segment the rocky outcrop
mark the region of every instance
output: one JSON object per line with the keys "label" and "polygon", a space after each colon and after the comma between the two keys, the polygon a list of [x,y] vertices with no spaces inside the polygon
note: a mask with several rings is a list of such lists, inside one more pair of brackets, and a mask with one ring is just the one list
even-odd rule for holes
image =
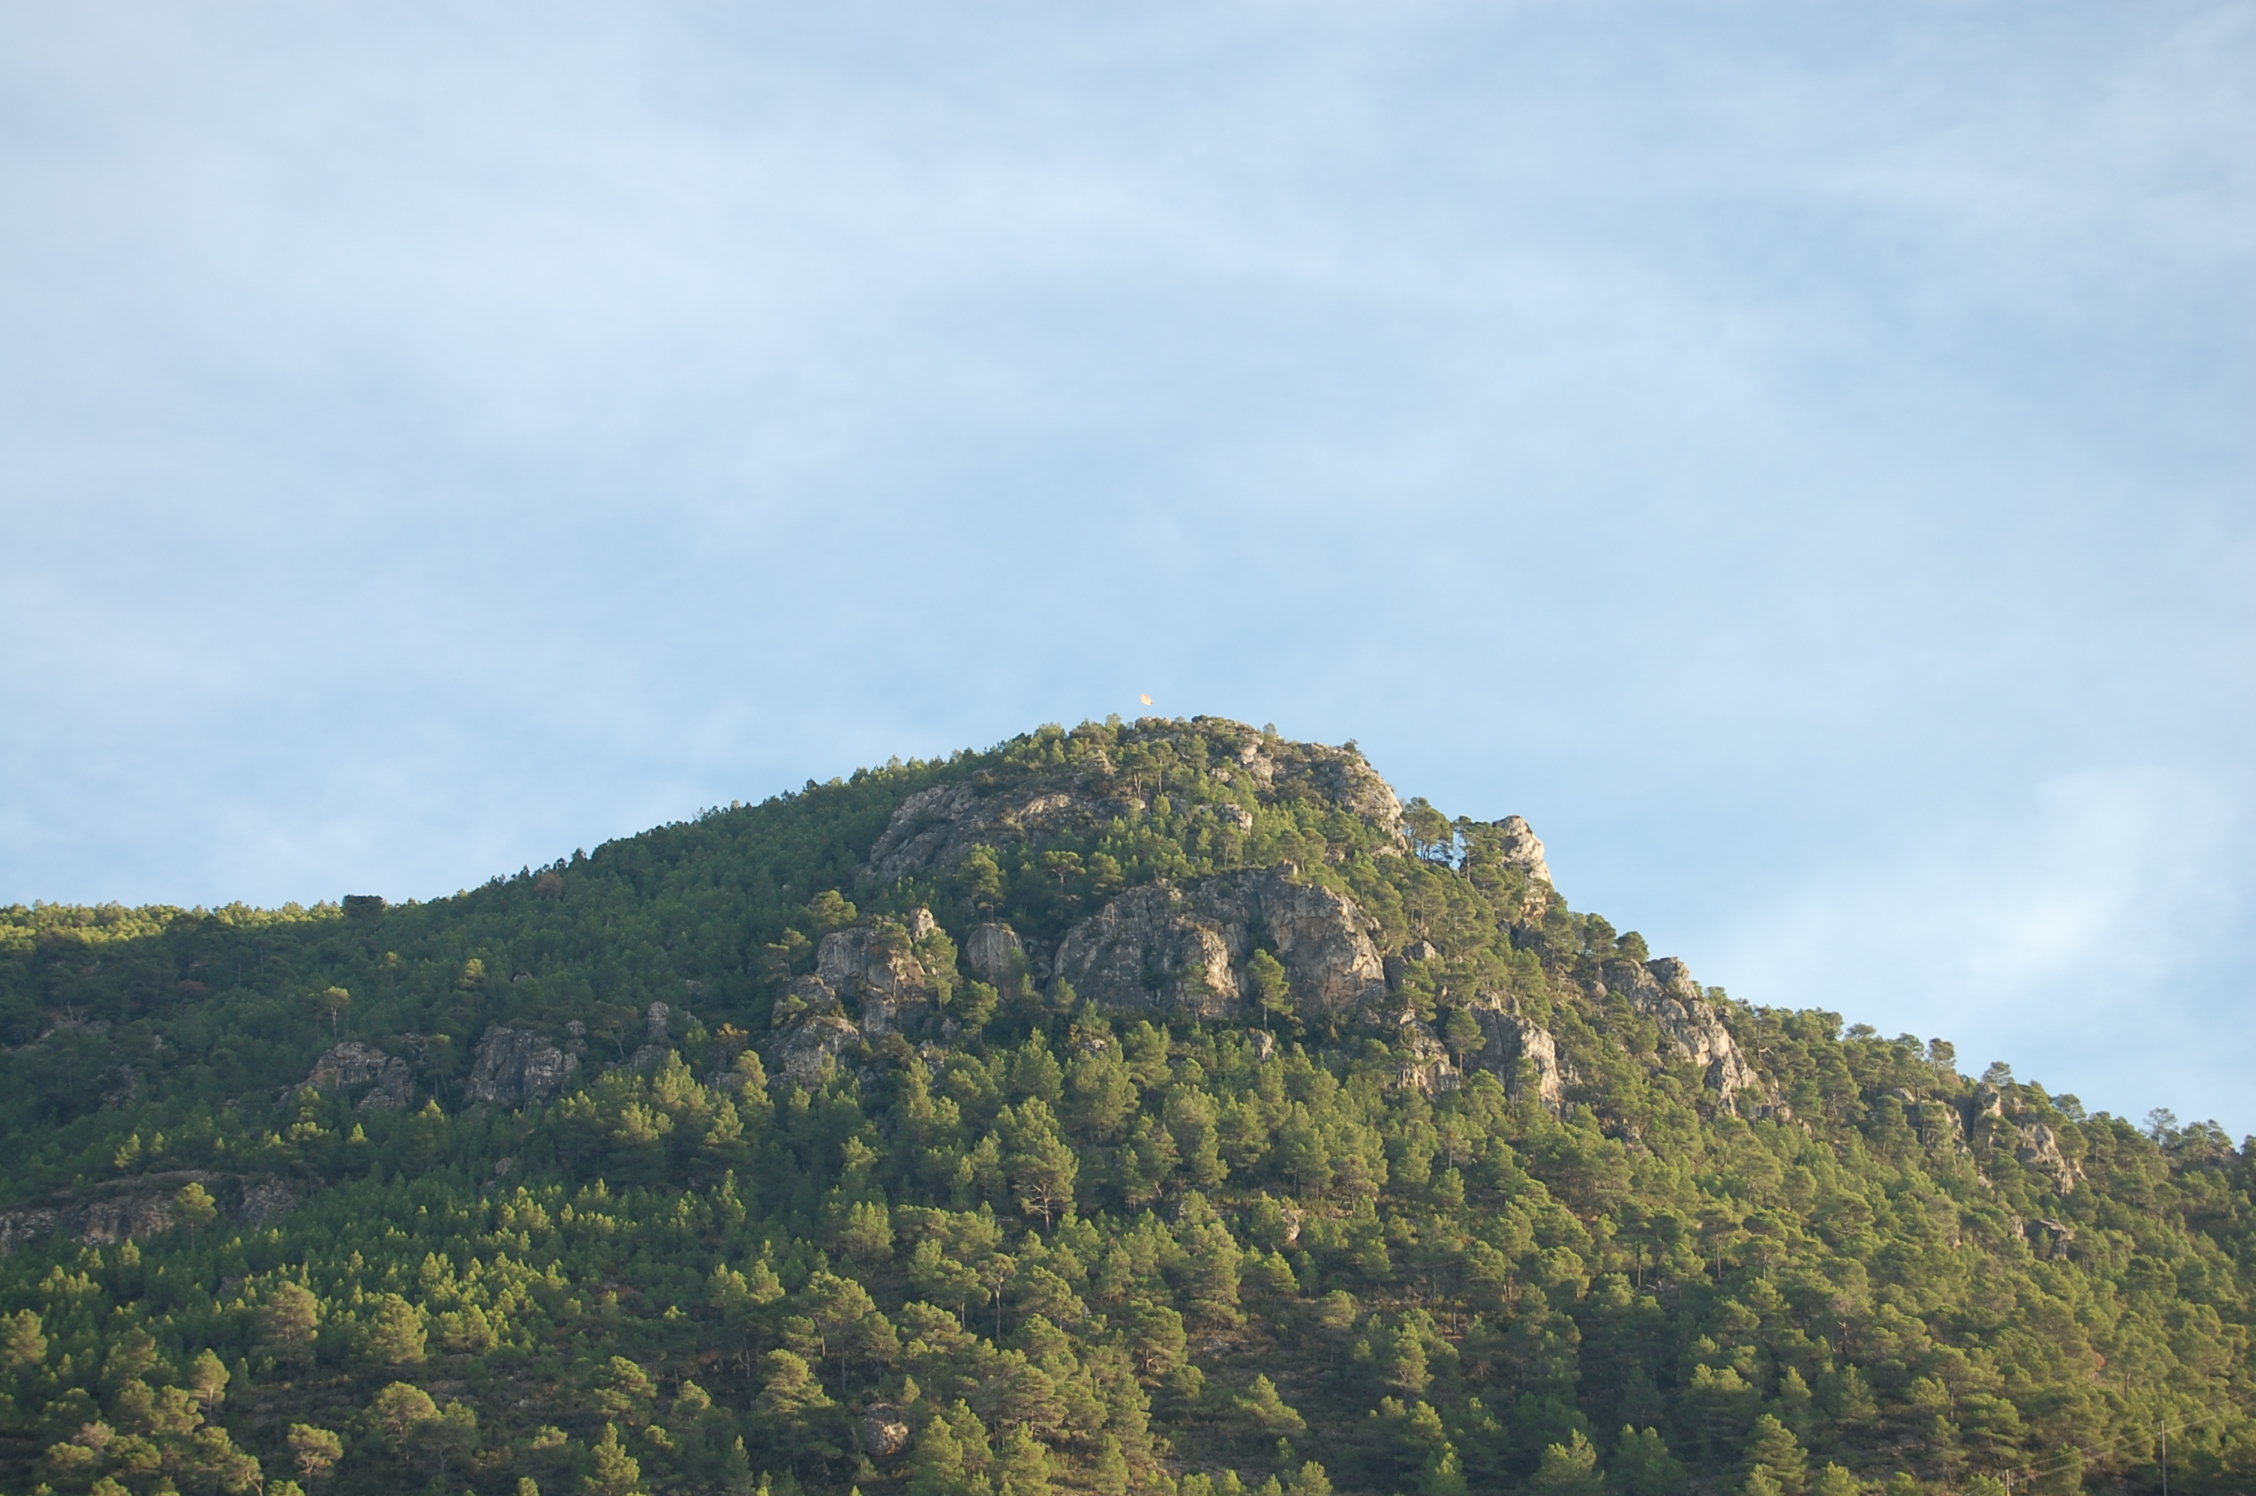
{"label": "rocky outcrop", "polygon": [[1154,746],[1199,735],[1211,778],[1226,789],[1195,808],[1246,831],[1255,819],[1242,801],[1271,804],[1287,800],[1312,800],[1360,818],[1382,833],[1381,851],[1404,851],[1401,802],[1355,747],[1286,742],[1235,722],[1200,717],[1188,723],[1152,721],[1127,729],[1115,752],[1090,753],[1072,770],[1019,776],[981,775],[927,788],[903,800],[873,846],[863,870],[878,885],[956,865],[976,847],[1028,842],[1041,847],[1065,836],[1095,836],[1116,820],[1137,818],[1171,788],[1165,774],[1117,771],[1113,757],[1137,745]]}
{"label": "rocky outcrop", "polygon": [[1242,1016],[1248,1010],[1242,966],[1258,946],[1267,946],[1285,968],[1304,1018],[1335,1018],[1384,1004],[1386,981],[1369,922],[1352,900],[1323,886],[1294,882],[1287,867],[1215,878],[1185,887],[1163,881],[1128,891],[1069,932],[1058,948],[1054,977],[1103,1010],[1123,1015],[1156,1014],[1202,1019]]}
{"label": "rocky outcrop", "polygon": [[0,1257],[20,1246],[59,1234],[86,1246],[111,1246],[130,1239],[143,1239],[174,1228],[177,1191],[192,1183],[224,1187],[226,1177],[198,1170],[181,1170],[112,1182],[65,1200],[0,1212]]}
{"label": "rocky outcrop", "polygon": [[1966,1139],[1977,1157],[1999,1153],[2012,1155],[2021,1165],[2047,1177],[2062,1195],[2071,1194],[2084,1177],[2078,1165],[2063,1152],[2058,1134],[2042,1120],[2028,1118],[2019,1097],[1985,1080],[1977,1083],[1971,1096],[1965,1101]]}
{"label": "rocky outcrop", "polygon": [[1936,1146],[1947,1141],[1960,1144],[1964,1143],[1964,1124],[1958,1108],[1945,1101],[1934,1098],[1921,1099],[1913,1098],[1907,1101],[1907,1112],[1912,1116],[1923,1143]]}
{"label": "rocky outcrop", "polygon": [[45,1239],[56,1231],[60,1222],[60,1211],[47,1207],[26,1207],[0,1212],[0,1256],[8,1255],[19,1246]]}
{"label": "rocky outcrop", "polygon": [[1133,808],[1097,793],[1031,786],[989,787],[968,780],[932,787],[909,797],[898,807],[874,845],[866,864],[868,875],[877,883],[890,883],[910,875],[954,866],[976,847],[1002,845],[1021,840],[1043,842],[1069,830],[1090,830]]}
{"label": "rocky outcrop", "polygon": [[862,1047],[862,1032],[844,1016],[834,1013],[811,1013],[794,1024],[780,1036],[775,1053],[778,1069],[783,1077],[803,1087],[811,1088],[819,1082],[825,1059],[856,1051]]}
{"label": "rocky outcrop", "polygon": [[1321,800],[1385,830],[1398,848],[1404,843],[1401,836],[1402,806],[1394,791],[1355,747],[1289,742],[1248,733],[1238,746],[1238,760],[1272,799],[1305,796]]}
{"label": "rocky outcrop", "polygon": [[1400,1061],[1399,1080],[1404,1087],[1421,1091],[1430,1096],[1457,1089],[1462,1082],[1462,1072],[1445,1047],[1426,1024],[1414,1019],[1402,1027],[1396,1048]]}
{"label": "rocky outcrop", "polygon": [[78,1240],[89,1245],[113,1245],[131,1238],[146,1237],[170,1229],[174,1223],[174,1201],[170,1194],[131,1193],[88,1202],[77,1211],[72,1235]]}
{"label": "rocky outcrop", "polygon": [[912,910],[905,924],[877,921],[824,935],[818,947],[815,976],[846,1009],[855,1015],[865,1038],[915,1027],[935,1009],[936,993],[930,977],[911,944],[938,929],[928,909]]}
{"label": "rocky outcrop", "polygon": [[1007,923],[985,923],[973,928],[963,944],[963,962],[978,979],[998,988],[1008,988],[1021,973],[1030,973],[1032,969],[1031,957],[1018,935]]}
{"label": "rocky outcrop", "polygon": [[1599,995],[1612,990],[1657,1021],[1665,1053],[1680,1061],[1689,1061],[1701,1070],[1706,1084],[1728,1104],[1742,1091],[1756,1084],[1756,1078],[1724,1024],[1681,960],[1672,957],[1641,964],[1624,959],[1606,963]]}
{"label": "rocky outcrop", "polygon": [[298,1198],[288,1185],[277,1179],[270,1179],[246,1188],[236,1214],[250,1225],[262,1226],[285,1215],[295,1208]]}
{"label": "rocky outcrop", "polygon": [[856,1417],[854,1426],[857,1446],[865,1453],[875,1458],[889,1458],[899,1454],[908,1447],[913,1430],[899,1409],[883,1404],[868,1407]]}
{"label": "rocky outcrop", "polygon": [[1055,962],[1055,981],[1070,984],[1078,995],[1109,1014],[1148,1014],[1204,1020],[1238,1016],[1244,1006],[1235,964],[1252,950],[1243,912],[1223,910],[1164,880],[1123,894],[1065,936]]}
{"label": "rocky outcrop", "polygon": [[1349,897],[1319,885],[1294,882],[1283,871],[1273,869],[1237,877],[1232,895],[1242,902],[1266,933],[1274,952],[1291,977],[1305,1015],[1343,1016],[1384,998],[1385,972],[1373,940],[1377,927]]}
{"label": "rocky outcrop", "polygon": [[561,1088],[578,1069],[579,1059],[535,1032],[498,1026],[490,1027],[475,1048],[471,1073],[465,1081],[464,1095],[467,1101],[514,1108],[541,1101]]}
{"label": "rocky outcrop", "polygon": [[2061,1150],[2058,1137],[2048,1125],[2041,1121],[2019,1126],[2015,1155],[2020,1164],[2048,1175],[2062,1195],[2072,1194],[2081,1176],[2075,1165]]}
{"label": "rocky outcrop", "polygon": [[674,1051],[674,1042],[670,1033],[671,1006],[660,1001],[651,1003],[645,1011],[646,1030],[642,1043],[628,1061],[630,1068],[645,1073],[658,1069]]}
{"label": "rocky outcrop", "polygon": [[1470,1011],[1480,1025],[1485,1042],[1481,1050],[1467,1059],[1470,1066],[1490,1071],[1504,1081],[1513,1101],[1526,1100],[1530,1080],[1519,1062],[1524,1059],[1532,1072],[1535,1099],[1556,1114],[1563,1107],[1563,1080],[1555,1039],[1548,1029],[1522,1014],[1515,1005],[1500,1000],[1475,1004]]}
{"label": "rocky outcrop", "polygon": [[327,1093],[347,1093],[366,1088],[357,1105],[362,1110],[404,1110],[413,1103],[413,1077],[408,1061],[357,1041],[346,1041],[332,1047],[317,1060],[304,1082],[284,1090],[277,1104],[284,1104],[300,1090],[309,1087]]}
{"label": "rocky outcrop", "polygon": [[1526,873],[1531,878],[1548,885],[1553,881],[1546,861],[1544,844],[1533,832],[1528,822],[1520,815],[1511,815],[1494,824],[1502,834],[1499,848],[1501,861]]}

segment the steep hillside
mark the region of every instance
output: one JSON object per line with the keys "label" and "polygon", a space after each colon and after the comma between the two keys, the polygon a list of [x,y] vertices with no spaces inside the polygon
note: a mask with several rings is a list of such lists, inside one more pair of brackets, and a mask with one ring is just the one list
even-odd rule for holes
{"label": "steep hillside", "polygon": [[208,910],[26,907],[1,911],[0,1492],[533,1492],[1292,1493],[1747,1493],[1756,1496],[2161,1489],[2203,1493],[2256,1488],[2250,1191],[2256,1152],[2207,1125],[2134,1127],[1994,1067],[1969,1080],[1944,1042],[1884,1037],[1827,1012],[1750,1009],[1561,896],[1525,822],[1473,823],[1397,797],[1358,754],[1203,718],[1045,729],[987,752],[884,768],[653,831],[431,903]]}

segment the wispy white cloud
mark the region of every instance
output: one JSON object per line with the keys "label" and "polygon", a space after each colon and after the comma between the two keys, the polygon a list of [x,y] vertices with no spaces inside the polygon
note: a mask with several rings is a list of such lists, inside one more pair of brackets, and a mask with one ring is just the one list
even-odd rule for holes
{"label": "wispy white cloud", "polygon": [[[782,9],[0,9],[0,664],[0,897],[228,899],[441,891],[705,804],[1159,697],[1365,744],[1404,786],[1471,813],[1535,815],[1575,896],[1698,957],[1705,977],[1773,1001],[1885,944],[1895,965],[1839,1007],[1995,1015],[2002,1032],[2071,992],[2117,993],[2159,1031],[2243,1004],[2251,877],[2208,828],[2246,823],[2256,545],[2249,507],[2256,167],[2246,153],[2256,6],[1578,6]],[[2030,790],[2084,776],[2137,832],[2135,895],[2102,920],[2056,839],[2088,813]],[[2059,1052],[2160,1092],[2170,1072],[2094,1041]],[[2014,976],[2058,929],[2075,958],[2055,988]],[[1917,959],[1865,921],[1914,921]]]}
{"label": "wispy white cloud", "polygon": [[1997,806],[1992,820],[1936,823],[1908,806],[1892,817],[1893,846],[1851,864],[1817,869],[1801,890],[1766,889],[1704,938],[1713,970],[1730,973],[1734,995],[1770,1005],[1826,1008],[1878,1027],[1952,1039],[1968,1069],[2002,1058],[2027,1076],[2133,1118],[2165,1102],[2188,1116],[2212,1113],[2249,1125],[2246,1077],[2256,1060],[2256,980],[2220,933],[2246,927],[2251,819],[2243,781],[2181,770],[2128,769],[2051,775]]}

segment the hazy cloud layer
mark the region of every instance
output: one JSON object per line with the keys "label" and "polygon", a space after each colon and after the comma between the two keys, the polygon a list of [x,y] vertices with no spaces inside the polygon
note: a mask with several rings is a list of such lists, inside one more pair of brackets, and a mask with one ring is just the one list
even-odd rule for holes
{"label": "hazy cloud layer", "polygon": [[2253,1129],[2252,454],[2256,6],[1556,6],[860,9],[0,7],[0,661],[0,899],[312,900],[356,889],[429,896],[731,798],[1113,710],[1213,711],[1364,746],[1397,783],[1456,812],[1533,817],[1568,892],[1745,997],[1930,1033],[2121,1112],[2161,1104]]}

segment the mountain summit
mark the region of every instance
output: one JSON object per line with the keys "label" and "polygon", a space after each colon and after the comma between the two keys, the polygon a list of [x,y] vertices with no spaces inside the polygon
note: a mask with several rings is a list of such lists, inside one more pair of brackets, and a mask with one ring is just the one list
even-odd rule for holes
{"label": "mountain summit", "polygon": [[355,896],[308,910],[20,907],[0,911],[0,1038],[7,1043],[0,1243],[0,1490],[82,1492],[835,1492],[968,1496],[1534,1492],[1776,1496],[2160,1489],[2200,1492],[2256,1483],[2251,1334],[2253,1148],[2161,1116],[2142,1130],[1994,1067],[1969,1079],[1944,1041],[1884,1037],[1829,1012],[1751,1009],[1560,893],[1527,821],[1474,822],[1398,796],[1359,753],[1204,717],[1045,728],[986,751],[880,768],[665,827],[428,904]]}

